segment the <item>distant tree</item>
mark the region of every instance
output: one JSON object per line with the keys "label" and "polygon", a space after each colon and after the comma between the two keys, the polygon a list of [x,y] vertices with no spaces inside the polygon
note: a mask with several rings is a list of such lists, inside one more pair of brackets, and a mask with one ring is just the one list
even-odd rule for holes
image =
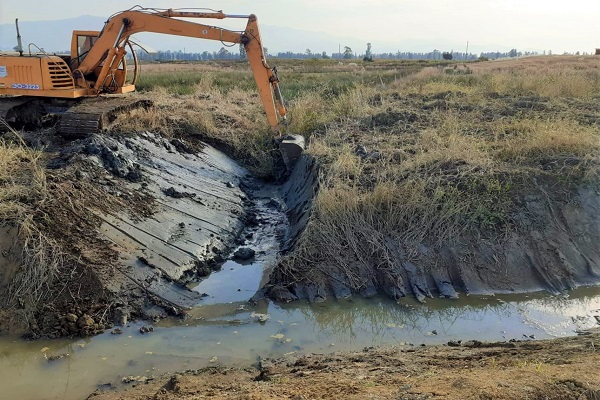
{"label": "distant tree", "polygon": [[[143,51],[136,50],[137,56],[141,60],[153,60],[157,61],[180,60],[200,60],[204,61],[218,59],[238,59],[241,54],[238,54],[238,49],[232,52],[224,46],[220,51],[210,52],[206,51],[199,53],[182,52],[181,50],[173,50],[158,51],[152,54],[148,54]],[[427,52],[406,52],[400,51],[374,54],[371,49],[367,48],[367,53],[374,58],[385,59],[439,60],[443,57],[443,53],[439,50],[435,50]],[[330,58],[357,58],[356,54],[348,47],[345,46],[342,53],[334,53],[329,55],[325,52],[315,54],[311,50],[311,55],[307,56],[306,52],[285,51],[269,57],[274,57],[292,59],[321,58],[325,59]],[[514,55],[516,51],[516,56],[534,56],[541,55],[541,53],[530,51],[521,52],[515,50],[511,52],[501,52],[495,51],[483,52],[479,55],[468,53],[465,58],[467,60],[477,60],[480,56],[480,60],[489,59],[506,58]],[[587,52],[579,52],[579,54],[587,55]],[[268,50],[264,47],[264,51],[268,54]],[[130,60],[132,55],[126,55]],[[449,52],[454,56],[455,53]],[[544,54],[548,54],[547,50]]]}
{"label": "distant tree", "polygon": [[363,56],[363,61],[368,62],[372,62],[373,60],[373,58],[371,48],[371,43],[367,43],[367,48],[365,54],[364,58]]}
{"label": "distant tree", "polygon": [[239,46],[240,59],[242,60],[246,60],[247,58],[247,54],[245,48],[245,47],[241,42]]}
{"label": "distant tree", "polygon": [[346,59],[351,59],[354,57],[354,53],[352,49],[350,47],[346,46],[344,46],[343,58]]}
{"label": "distant tree", "polygon": [[313,55],[311,50],[310,49],[306,49],[305,53],[307,57],[312,57],[312,55]]}
{"label": "distant tree", "polygon": [[263,52],[265,56],[268,56],[269,55],[268,50],[268,48],[267,47],[263,47]]}
{"label": "distant tree", "polygon": [[451,60],[453,59],[453,55],[452,52],[443,52],[442,55],[443,59],[446,60]]}
{"label": "distant tree", "polygon": [[512,58],[517,57],[518,53],[516,49],[511,49],[508,54],[508,56]]}
{"label": "distant tree", "polygon": [[225,59],[230,58],[230,54],[232,54],[224,47],[223,47],[218,51],[217,56],[217,58],[221,59]]}

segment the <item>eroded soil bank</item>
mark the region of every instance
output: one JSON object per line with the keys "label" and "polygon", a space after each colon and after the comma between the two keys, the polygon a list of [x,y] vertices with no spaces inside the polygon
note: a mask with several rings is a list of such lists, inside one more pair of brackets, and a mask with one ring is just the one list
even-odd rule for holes
{"label": "eroded soil bank", "polygon": [[511,212],[515,224],[510,228],[495,230],[476,229],[469,232],[458,232],[457,236],[440,242],[437,237],[426,237],[414,245],[415,249],[408,247],[392,232],[347,229],[347,244],[330,250],[325,243],[305,244],[322,250],[321,254],[313,254],[314,260],[310,267],[306,264],[290,266],[285,259],[271,277],[267,293],[276,300],[288,301],[300,298],[316,303],[329,297],[346,298],[355,294],[370,297],[378,293],[384,293],[397,300],[407,296],[414,297],[421,301],[433,297],[456,298],[460,294],[515,293],[541,290],[557,294],[582,286],[594,285],[600,282],[600,196],[593,185],[570,188],[561,187],[559,182],[538,185],[525,193],[514,194]]}
{"label": "eroded soil bank", "polygon": [[[313,218],[294,251],[285,256],[271,277],[268,295],[283,302],[300,298],[318,302],[330,297],[371,296],[382,292],[396,300],[411,296],[421,300],[439,296],[453,298],[460,294],[512,293],[542,290],[557,293],[600,282],[600,188],[598,149],[599,110],[596,96],[569,97],[568,92],[544,97],[489,84],[503,75],[445,74],[431,68],[432,77],[408,79],[392,88],[357,93],[355,114],[328,124],[327,129],[314,132],[309,150],[322,165],[321,190],[316,199]],[[585,78],[592,82],[597,71]],[[513,71],[512,80],[520,76]]]}
{"label": "eroded soil bank", "polygon": [[208,397],[218,399],[329,399],[333,398],[356,399],[370,398],[419,400],[436,398],[453,399],[571,399],[592,400],[600,396],[600,384],[597,378],[597,364],[600,360],[595,344],[600,340],[598,332],[580,336],[549,341],[488,343],[476,341],[450,342],[445,346],[400,346],[389,348],[366,348],[359,351],[321,355],[290,356],[274,360],[262,360],[258,368],[243,369],[216,367],[167,376],[120,393],[99,392],[88,397],[95,400],[140,399],[194,399]]}
{"label": "eroded soil bank", "polygon": [[[22,246],[28,239],[22,227],[8,225],[2,228],[0,246],[0,286],[4,308],[0,315],[0,332],[14,334],[26,333],[28,338],[50,338],[93,335],[133,319],[153,321],[169,316],[182,316],[186,310],[201,302],[202,294],[189,289],[185,284],[208,276],[239,248],[265,238],[256,238],[254,231],[266,224],[277,224],[280,232],[274,240],[290,245],[308,219],[313,186],[301,187],[291,184],[294,202],[290,203],[289,212],[294,214],[294,227],[290,233],[284,211],[288,195],[275,189],[265,190],[265,184],[220,151],[196,139],[186,141],[149,133],[130,135],[99,135],[66,143],[50,131],[25,133],[25,140],[34,147],[44,146],[51,193],[39,208],[41,215],[31,215],[41,227],[47,245],[36,250],[44,256],[33,266]],[[257,214],[257,199],[277,217],[265,218]],[[304,172],[310,174],[310,160],[300,162]],[[27,283],[33,280],[44,281],[34,287]],[[40,276],[40,268],[50,272]]]}

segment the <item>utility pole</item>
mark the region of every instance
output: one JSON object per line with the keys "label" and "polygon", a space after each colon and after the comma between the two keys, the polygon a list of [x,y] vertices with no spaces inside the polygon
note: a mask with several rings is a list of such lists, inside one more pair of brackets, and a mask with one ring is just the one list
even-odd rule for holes
{"label": "utility pole", "polygon": [[466,62],[468,58],[468,51],[469,45],[469,41],[467,41],[466,44],[465,59]]}

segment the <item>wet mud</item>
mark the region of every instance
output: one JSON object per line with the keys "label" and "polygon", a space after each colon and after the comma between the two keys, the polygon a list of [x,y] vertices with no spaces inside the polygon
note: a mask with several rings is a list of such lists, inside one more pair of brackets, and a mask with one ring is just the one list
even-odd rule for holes
{"label": "wet mud", "polygon": [[[292,243],[286,212],[287,206],[277,185],[265,184],[221,152],[202,142],[167,138],[150,133],[118,136],[96,135],[80,140],[66,141],[50,132],[35,131],[24,136],[33,147],[44,147],[49,153],[48,170],[60,185],[69,185],[72,204],[58,204],[46,214],[58,218],[48,233],[55,238],[65,255],[62,269],[46,295],[53,300],[32,310],[3,299],[7,312],[1,315],[3,333],[26,333],[29,338],[49,338],[93,335],[135,319],[156,320],[170,315],[180,316],[203,299],[202,294],[190,289],[188,283],[203,280],[230,258],[246,260],[269,257],[269,265],[274,264],[280,249],[279,244],[274,251],[270,243]],[[0,243],[0,285],[5,288],[26,274],[15,228],[6,227]],[[309,200],[292,207],[299,219],[310,211]],[[19,329],[9,328],[13,319],[20,322]]]}

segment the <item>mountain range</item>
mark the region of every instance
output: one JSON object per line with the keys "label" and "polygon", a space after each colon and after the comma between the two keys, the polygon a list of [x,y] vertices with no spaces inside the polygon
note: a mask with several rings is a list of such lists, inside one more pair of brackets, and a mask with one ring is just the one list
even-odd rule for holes
{"label": "mountain range", "polygon": [[[319,54],[324,51],[329,54],[336,53],[345,46],[349,46],[358,54],[364,53],[367,43],[371,41],[368,37],[361,38],[339,37],[325,33],[268,25],[261,25],[261,30],[264,46],[268,48],[270,54],[289,51],[303,53],[308,49]],[[71,34],[72,30],[101,30],[107,18],[85,15],[76,18],[46,21],[20,21],[19,25],[25,51],[28,49],[28,45],[32,43],[48,52],[67,52],[70,48]],[[153,49],[192,52],[217,51],[224,46],[221,42],[203,40],[167,35],[144,33],[135,36],[139,41]],[[372,52],[377,53],[403,51],[428,52],[434,49],[445,51],[462,49],[464,44],[451,43],[443,39],[432,41],[407,38],[396,42],[380,43],[373,41]],[[16,44],[16,32],[14,24],[0,24],[0,51],[10,51]],[[473,47],[469,50],[476,52],[486,50]]]}

